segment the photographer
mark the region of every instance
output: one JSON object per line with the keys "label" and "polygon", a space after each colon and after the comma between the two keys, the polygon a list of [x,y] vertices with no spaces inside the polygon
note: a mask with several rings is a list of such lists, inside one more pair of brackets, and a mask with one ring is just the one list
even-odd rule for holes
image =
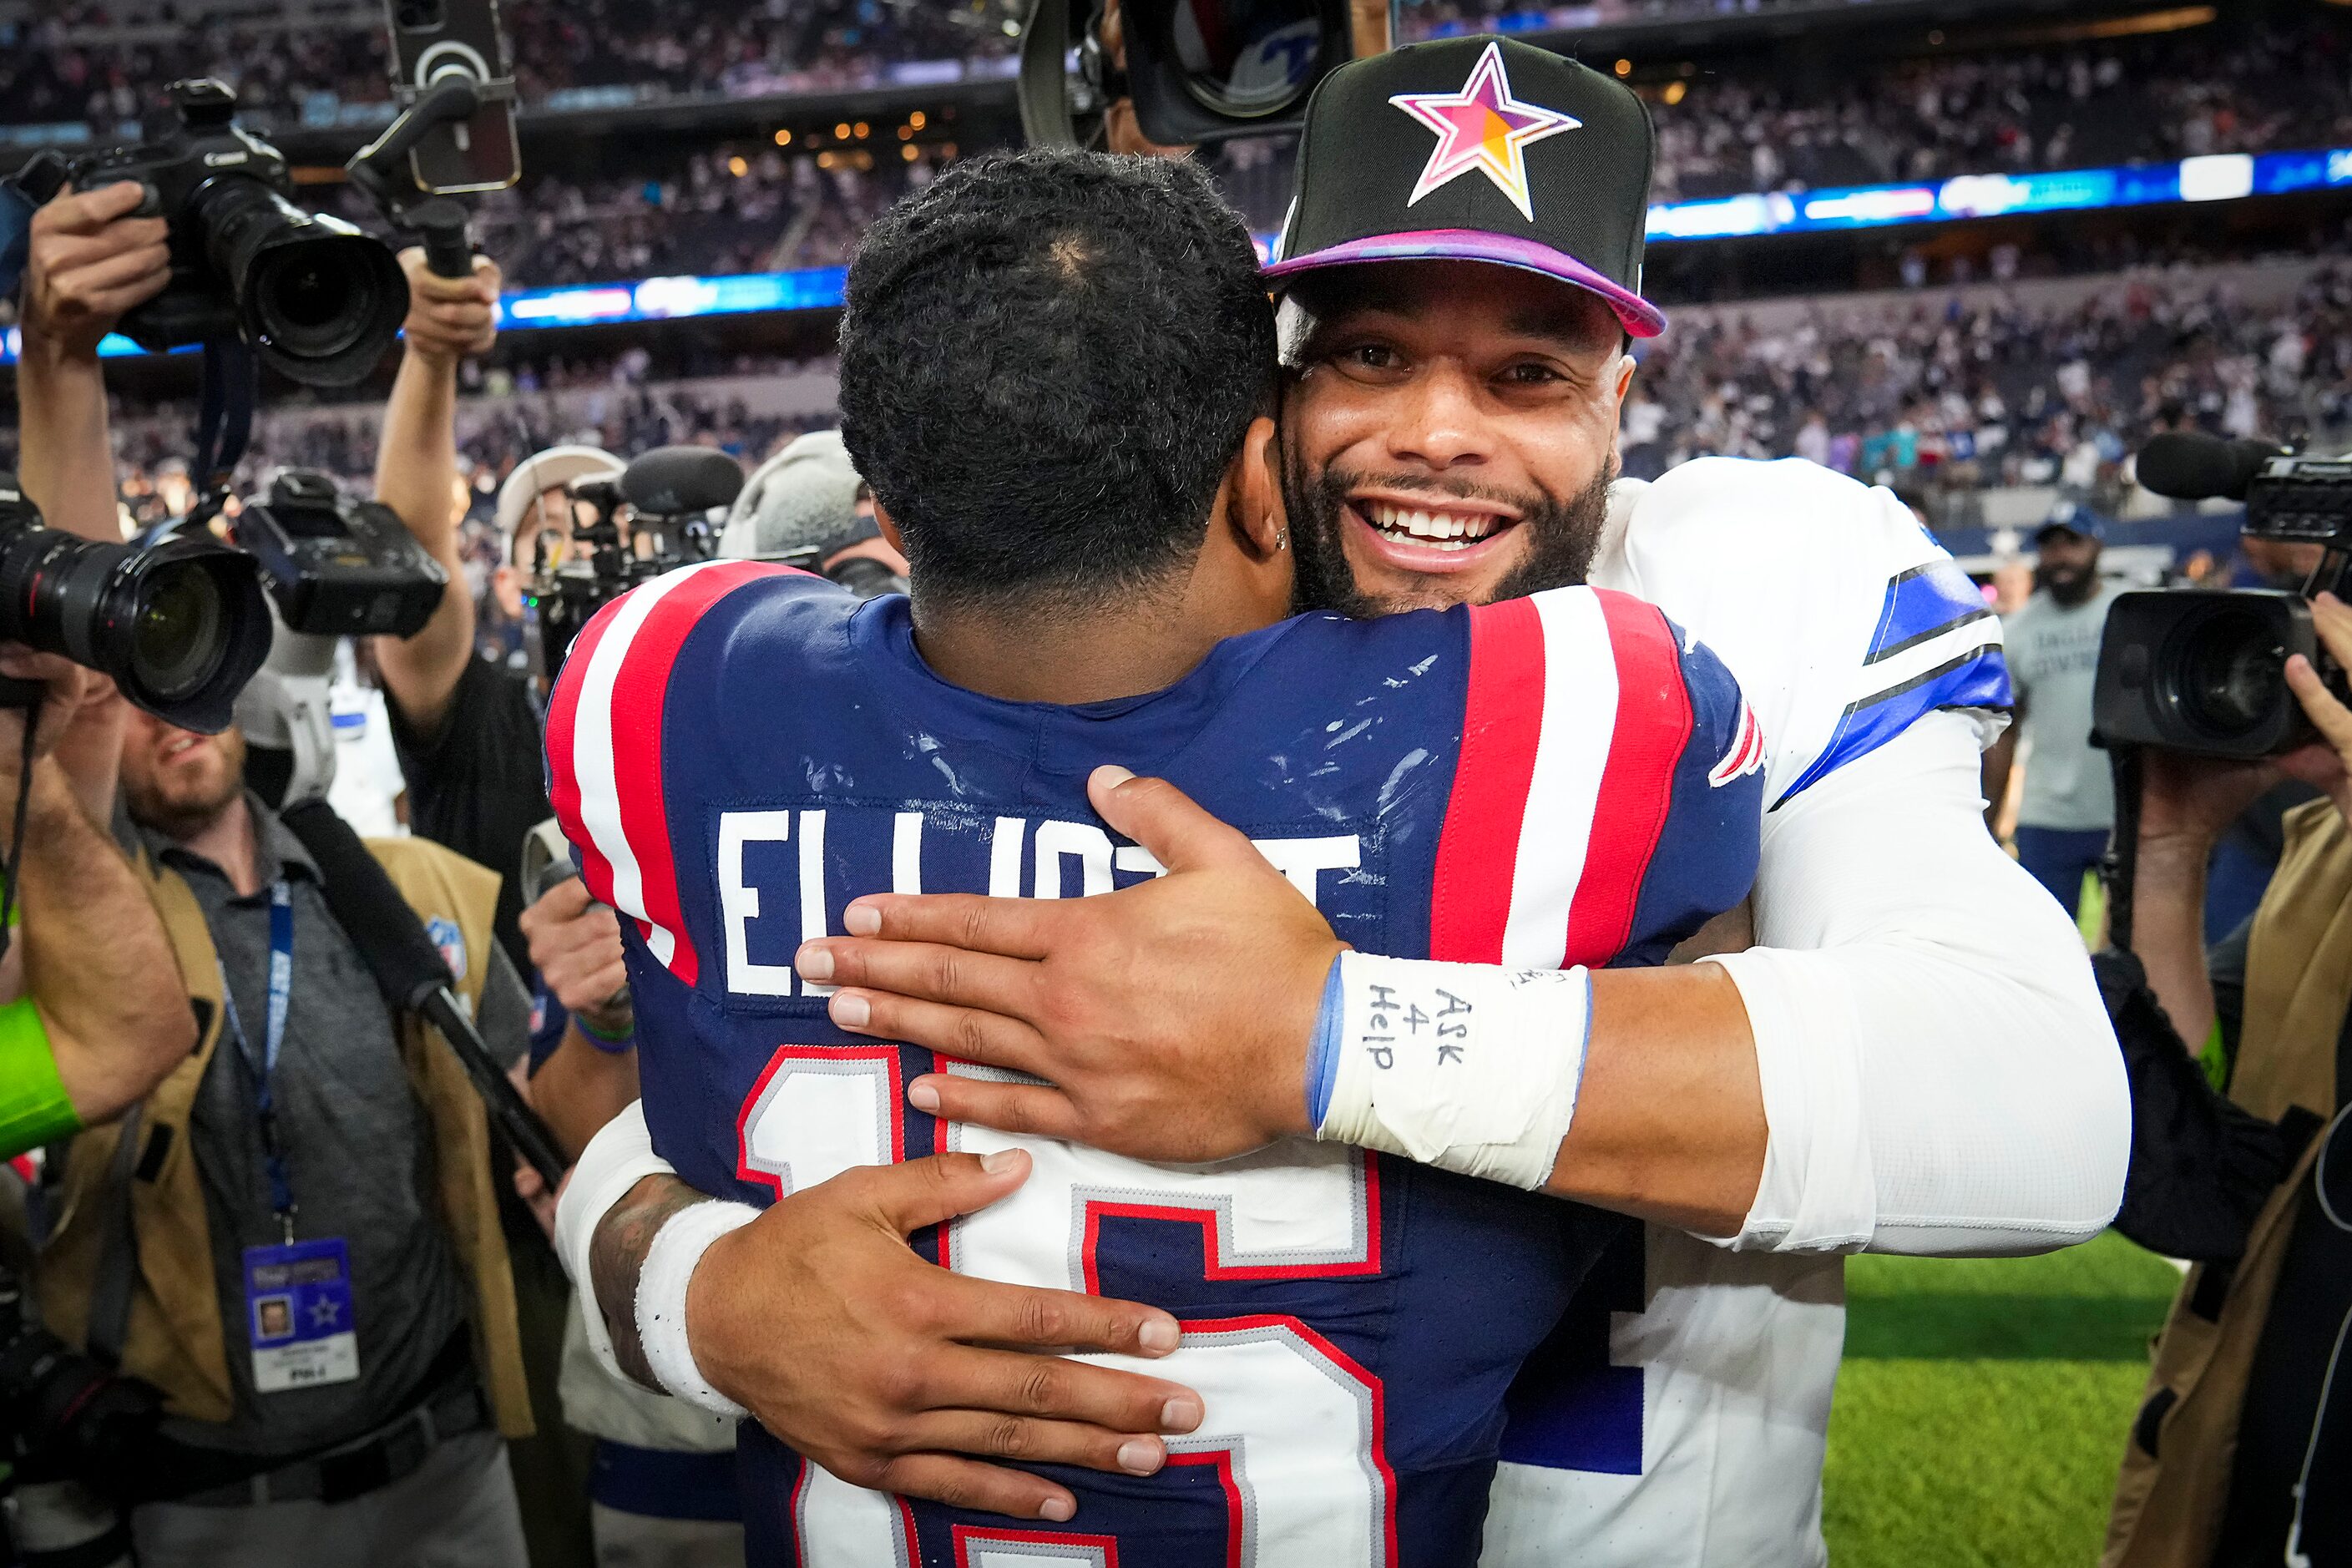
{"label": "photographer", "polygon": [[[416,833],[502,872],[517,864],[525,834],[549,816],[540,751],[540,719],[525,676],[475,657],[476,605],[467,589],[452,496],[457,475],[455,423],[457,366],[464,358],[487,352],[495,341],[499,270],[488,258],[476,257],[473,276],[455,280],[431,273],[419,248],[401,255],[412,294],[401,363],[383,415],[376,474],[377,498],[399,515],[419,543],[448,572],[450,585],[432,619],[410,638],[378,637],[373,644]],[[519,969],[526,969],[529,951],[519,928],[521,892],[509,876],[500,887],[498,937]]]}
{"label": "photographer", "polygon": [[31,742],[32,772],[24,773],[26,713],[0,707],[0,824],[11,824],[24,796],[24,844],[11,889],[7,954],[0,960],[0,1160],[116,1118],[184,1058],[195,1041],[195,1027],[153,904],[136,874],[83,804],[84,793],[56,753],[86,750],[92,734],[120,724],[120,705],[103,678],[58,658],[0,644],[0,678],[40,681],[45,689]]}
{"label": "photographer", "polygon": [[[524,1550],[500,1433],[530,1433],[512,1279],[495,1210],[505,1176],[493,1163],[486,1111],[456,1060],[408,1011],[389,1009],[322,893],[316,865],[299,841],[243,787],[241,734],[200,735],[139,712],[76,747],[92,818],[110,816],[117,771],[165,935],[184,1017],[193,1002],[201,1037],[119,1127],[81,1133],[50,1171],[58,1218],[36,1270],[43,1319],[58,1337],[163,1391],[168,1419],[160,1448],[130,1479],[142,1495],[133,1530],[145,1562],[198,1563],[302,1560],[510,1563]],[[62,527],[113,538],[111,458],[96,343],[122,310],[158,286],[145,222],[126,218],[135,186],[53,201],[32,232],[25,317],[24,441],[33,495]],[[498,879],[421,840],[379,843],[375,854],[438,941],[492,1049],[521,1057],[528,1000],[490,931]]]}
{"label": "photographer", "polygon": [[[2352,1077],[2352,713],[2300,655],[2287,662],[2286,679],[2322,740],[2269,763],[2146,751],[2134,895],[2134,947],[2160,1012],[2126,1002],[2118,1016],[2139,1108],[2130,1191],[2116,1227],[2155,1249],[2197,1258],[2168,1320],[2124,1464],[2104,1560],[2108,1568],[2235,1568],[2236,1564],[2352,1562],[2352,1500],[2339,1480],[2352,1458],[2352,1374],[2337,1364],[2352,1305],[2352,1206],[2342,1115]],[[2208,952],[2202,921],[2207,866],[2214,842],[2248,805],[2284,778],[2303,779],[2326,795],[2287,814],[2285,854],[2255,917]],[[2314,626],[2336,661],[2352,660],[2352,610],[2325,593],[2312,603]],[[2222,1104],[2188,1058],[2200,1045],[2227,1081],[2230,1102]]]}

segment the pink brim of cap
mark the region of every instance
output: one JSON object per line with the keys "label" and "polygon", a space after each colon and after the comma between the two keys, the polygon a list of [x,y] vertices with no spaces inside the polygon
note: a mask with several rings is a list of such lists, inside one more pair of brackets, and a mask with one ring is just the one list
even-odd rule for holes
{"label": "pink brim of cap", "polygon": [[1610,305],[1626,331],[1636,338],[1654,337],[1664,330],[1667,319],[1655,306],[1568,255],[1533,241],[1487,231],[1453,229],[1396,233],[1352,241],[1268,265],[1262,276],[1276,280],[1311,270],[1375,262],[1428,259],[1477,261],[1509,267],[1549,277],[1601,295]]}

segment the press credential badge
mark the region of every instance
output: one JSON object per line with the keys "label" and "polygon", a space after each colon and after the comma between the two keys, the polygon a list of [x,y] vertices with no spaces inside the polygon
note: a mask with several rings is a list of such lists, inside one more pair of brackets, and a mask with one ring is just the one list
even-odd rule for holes
{"label": "press credential badge", "polygon": [[359,1375],[350,1268],[346,1242],[337,1237],[246,1248],[243,1254],[248,1331],[256,1389],[264,1394],[349,1382]]}

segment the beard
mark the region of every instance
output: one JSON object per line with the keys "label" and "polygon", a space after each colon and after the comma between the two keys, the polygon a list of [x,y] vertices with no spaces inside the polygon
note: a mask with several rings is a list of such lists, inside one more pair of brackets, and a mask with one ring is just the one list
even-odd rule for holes
{"label": "beard", "polygon": [[2071,606],[2087,601],[2095,579],[2095,569],[2091,567],[2042,565],[2035,568],[2036,585],[2049,593],[2053,599],[2062,605]]}
{"label": "beard", "polygon": [[159,773],[142,764],[123,767],[120,784],[129,813],[135,822],[176,839],[186,840],[208,827],[243,794],[246,745],[241,732],[232,727],[221,734],[223,765],[216,774],[175,777],[167,784]]}
{"label": "beard", "polygon": [[1501,502],[1517,510],[1516,528],[1527,531],[1528,552],[1481,603],[1510,600],[1554,587],[1580,584],[1586,580],[1606,522],[1609,489],[1618,476],[1619,464],[1614,451],[1585,488],[1565,499],[1542,491],[1519,495],[1496,487],[1433,480],[1413,475],[1373,476],[1331,469],[1311,476],[1295,452],[1284,452],[1283,485],[1296,554],[1294,612],[1335,611],[1353,618],[1372,618],[1412,606],[1376,597],[1359,589],[1344,550],[1347,497],[1353,489],[1369,484],[1467,500]]}

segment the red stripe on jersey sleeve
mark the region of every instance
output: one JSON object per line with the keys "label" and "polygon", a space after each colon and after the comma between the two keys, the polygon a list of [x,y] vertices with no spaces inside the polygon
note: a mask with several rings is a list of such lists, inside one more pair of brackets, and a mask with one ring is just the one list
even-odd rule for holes
{"label": "red stripe on jersey sleeve", "polygon": [[1676,770],[1696,722],[1675,636],[1659,609],[1624,594],[1597,589],[1618,672],[1618,702],[1612,742],[1597,798],[1591,842],[1570,910],[1563,966],[1603,964],[1615,957],[1630,939],[1642,887],[1672,808]]}
{"label": "red stripe on jersey sleeve", "polygon": [[623,835],[638,864],[645,913],[650,921],[673,934],[676,943],[668,967],[688,987],[698,983],[698,960],[684,926],[666,810],[662,752],[663,719],[668,683],[677,655],[708,607],[745,582],[788,570],[770,563],[742,561],[699,569],[663,596],[639,626],[614,682],[612,714],[615,791]]}
{"label": "red stripe on jersey sleeve", "polygon": [[595,899],[609,905],[613,902],[614,870],[607,859],[597,850],[583,818],[581,788],[576,767],[575,733],[580,692],[591,658],[614,616],[616,601],[598,612],[573,639],[550,696],[545,734],[551,804],[562,831],[580,855],[584,886]]}
{"label": "red stripe on jersey sleeve", "polygon": [[1460,752],[1438,845],[1432,896],[1429,956],[1453,962],[1497,963],[1501,958],[1517,853],[1541,730],[1545,674],[1544,637],[1539,615],[1532,601],[1518,599],[1469,609],[1470,661]]}

